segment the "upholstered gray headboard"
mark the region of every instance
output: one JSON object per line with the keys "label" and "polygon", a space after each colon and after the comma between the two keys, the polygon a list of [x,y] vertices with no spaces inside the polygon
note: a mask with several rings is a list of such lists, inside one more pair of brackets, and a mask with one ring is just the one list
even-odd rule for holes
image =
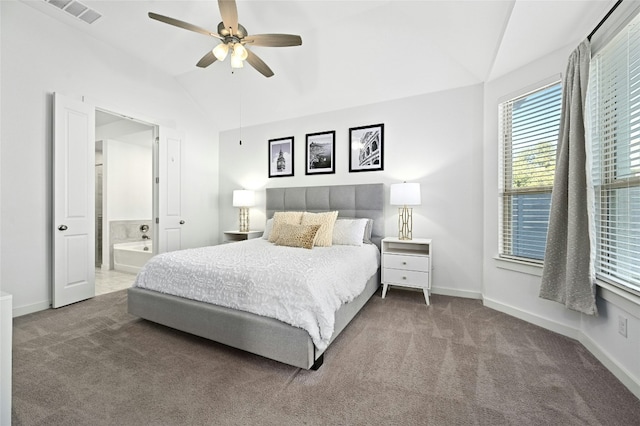
{"label": "upholstered gray headboard", "polygon": [[384,184],[366,184],[308,187],[266,188],[266,218],[271,218],[276,211],[307,211],[311,212],[332,211],[339,211],[339,217],[352,218],[373,218],[372,241],[380,247],[380,241],[384,235]]}

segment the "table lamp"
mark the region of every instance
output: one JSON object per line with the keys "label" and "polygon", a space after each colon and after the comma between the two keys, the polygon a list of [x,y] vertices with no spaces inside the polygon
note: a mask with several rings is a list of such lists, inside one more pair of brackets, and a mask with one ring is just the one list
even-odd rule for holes
{"label": "table lamp", "polygon": [[239,218],[239,232],[249,232],[250,225],[249,224],[249,207],[254,206],[255,202],[255,198],[254,191],[248,190],[233,190],[233,207],[240,207]]}
{"label": "table lamp", "polygon": [[390,204],[400,206],[398,210],[398,223],[399,233],[398,238],[401,240],[412,240],[412,208],[406,206],[421,205],[420,183],[408,183],[404,182],[404,183],[390,185]]}

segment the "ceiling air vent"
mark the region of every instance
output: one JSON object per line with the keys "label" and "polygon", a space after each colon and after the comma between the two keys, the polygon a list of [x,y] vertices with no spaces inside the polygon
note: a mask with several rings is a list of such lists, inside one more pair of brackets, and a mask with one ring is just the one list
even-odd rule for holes
{"label": "ceiling air vent", "polygon": [[81,20],[90,24],[94,22],[102,16],[101,14],[78,1],[72,0],[43,0],[46,2],[60,9]]}

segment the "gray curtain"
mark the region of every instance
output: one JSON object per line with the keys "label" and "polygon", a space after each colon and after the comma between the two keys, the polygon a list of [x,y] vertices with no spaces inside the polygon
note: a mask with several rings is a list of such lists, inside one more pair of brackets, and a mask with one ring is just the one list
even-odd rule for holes
{"label": "gray curtain", "polygon": [[595,277],[593,266],[591,244],[592,234],[589,205],[591,201],[589,172],[587,166],[587,158],[585,109],[590,59],[590,43],[585,39],[570,56],[563,82],[563,100],[554,181],[540,297],[564,304],[567,308],[591,315],[598,315],[595,300]]}

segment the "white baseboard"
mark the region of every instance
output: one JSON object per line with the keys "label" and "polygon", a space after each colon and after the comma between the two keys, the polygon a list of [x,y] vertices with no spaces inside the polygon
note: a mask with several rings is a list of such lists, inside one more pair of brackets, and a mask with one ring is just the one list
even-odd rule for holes
{"label": "white baseboard", "polygon": [[140,272],[141,268],[140,266],[136,266],[124,264],[116,263],[114,265],[114,270],[133,274],[137,274]]}
{"label": "white baseboard", "polygon": [[14,318],[36,312],[45,310],[51,308],[51,301],[42,301],[37,303],[29,305],[18,307],[14,307],[12,311],[12,315]]}
{"label": "white baseboard", "polygon": [[579,329],[573,328],[505,304],[496,301],[485,297],[484,302],[485,306],[547,329],[578,341],[593,355],[640,400],[640,383],[624,368],[594,341],[586,335]]}
{"label": "white baseboard", "polygon": [[[431,289],[430,294],[436,294],[440,295],[457,297],[482,300],[482,293],[455,289],[439,287],[435,287]],[[394,290],[397,289],[405,291],[414,291],[422,293],[423,290],[419,288],[405,287],[396,286],[390,285]]]}
{"label": "white baseboard", "polygon": [[479,292],[473,292],[471,291],[439,287],[434,287],[431,289],[431,293],[434,294],[472,299],[477,299],[482,300],[482,294]]}
{"label": "white baseboard", "polygon": [[574,339],[578,340],[581,333],[578,329],[559,323],[537,315],[502,303],[486,297],[484,297],[484,305],[495,310],[499,311],[552,331],[568,337]]}
{"label": "white baseboard", "polygon": [[599,345],[589,337],[580,332],[581,336],[579,342],[593,355],[640,400],[640,381],[636,380],[629,372],[614,359]]}

